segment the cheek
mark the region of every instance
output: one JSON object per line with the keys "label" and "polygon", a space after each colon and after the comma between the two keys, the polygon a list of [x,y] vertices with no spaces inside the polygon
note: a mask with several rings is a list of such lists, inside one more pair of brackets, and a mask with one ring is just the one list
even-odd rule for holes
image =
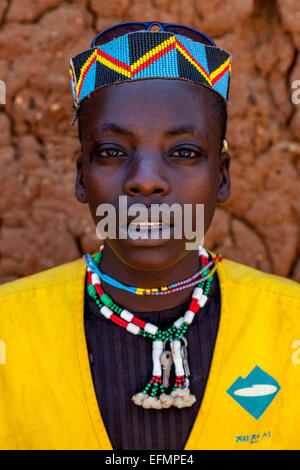
{"label": "cheek", "polygon": [[96,165],[88,164],[84,170],[84,177],[90,211],[93,219],[95,223],[99,221],[99,217],[96,214],[97,209],[100,204],[115,204],[118,199],[120,184],[117,179],[115,174],[111,174],[107,172],[107,170]]}
{"label": "cheek", "polygon": [[[191,204],[192,206],[193,230],[196,230],[199,225],[199,219],[201,219],[201,211],[203,211],[204,234],[206,233],[211,223],[215,211],[217,200],[217,184],[218,182],[216,174],[212,172],[203,172],[197,176],[190,178],[189,181],[183,182],[181,193],[182,197],[181,199],[184,204]],[[197,205],[202,205],[202,208],[197,209]]]}
{"label": "cheek", "polygon": [[206,233],[210,225],[214,215],[216,207],[216,198],[214,193],[206,193],[204,194],[200,192],[197,200],[193,201],[192,205],[193,229],[195,231],[202,230],[203,235]]}
{"label": "cheek", "polygon": [[192,169],[180,182],[178,186],[180,191],[183,197],[182,199],[188,200],[192,203],[199,203],[208,204],[213,203],[216,198],[217,191],[218,179],[217,171],[214,167],[213,169],[209,163],[206,167],[201,167]]}
{"label": "cheek", "polygon": [[100,198],[107,202],[111,196],[115,188],[119,185],[118,181],[118,177],[119,173],[116,168],[110,165],[100,165],[95,158],[91,157],[87,157],[83,166],[83,174],[86,188],[89,195],[92,199]]}

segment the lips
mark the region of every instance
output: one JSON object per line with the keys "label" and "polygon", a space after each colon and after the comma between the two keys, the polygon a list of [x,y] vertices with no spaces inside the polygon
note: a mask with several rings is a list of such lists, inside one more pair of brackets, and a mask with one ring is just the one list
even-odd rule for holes
{"label": "lips", "polygon": [[156,229],[156,230],[164,228],[168,228],[173,225],[173,224],[158,222],[133,222],[133,221],[129,223],[128,222],[127,227],[135,229],[138,228],[141,230],[147,230]]}
{"label": "lips", "polygon": [[165,238],[169,239],[173,230],[173,224],[169,223],[148,221],[138,221],[134,222],[133,220],[125,224],[119,226],[119,233],[123,235],[132,239],[136,240],[140,238],[145,239],[158,239]]}
{"label": "lips", "polygon": [[[169,239],[173,237],[174,223],[174,213],[164,208],[157,210],[150,205],[146,207],[142,205],[142,209],[136,208],[136,214],[133,216],[127,214],[124,222],[123,218],[123,224],[119,225],[119,234],[121,238],[130,238],[131,240],[146,239],[150,240],[165,239]],[[128,208],[130,214],[130,208]]]}
{"label": "lips", "polygon": [[[129,216],[127,218],[127,228],[130,223],[131,228],[139,226],[143,229],[154,227],[153,228],[169,227],[174,225],[174,216],[173,212],[168,212],[167,217],[160,211],[158,214],[158,217],[153,218],[150,210],[148,210],[147,216],[143,213],[139,214],[141,215]],[[162,219],[167,218],[167,222]]]}

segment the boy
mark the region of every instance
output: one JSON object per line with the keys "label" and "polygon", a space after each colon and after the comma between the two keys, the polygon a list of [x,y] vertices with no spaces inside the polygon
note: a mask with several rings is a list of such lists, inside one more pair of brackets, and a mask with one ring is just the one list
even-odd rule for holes
{"label": "boy", "polygon": [[[152,23],[130,23],[111,28],[95,38],[91,48],[71,60],[73,93],[79,117],[78,124],[82,150],[77,162],[76,197],[83,203],[88,203],[93,220],[98,224],[100,205],[111,204],[118,210],[121,196],[127,196],[128,206],[137,203],[146,207],[148,217],[138,225],[144,237],[108,237],[99,253],[71,263],[1,286],[1,338],[5,345],[6,361],[1,366],[0,447],[19,449],[238,449],[290,449],[299,447],[299,364],[297,346],[300,335],[298,316],[300,304],[299,287],[295,282],[216,257],[215,253],[186,249],[186,237],[175,238],[175,220],[170,220],[168,238],[161,237],[165,223],[152,220],[149,209],[158,204],[192,206],[191,225],[196,225],[195,207],[201,203],[204,208],[204,235],[210,226],[217,202],[223,202],[230,196],[229,157],[224,141],[226,126],[226,105],[231,67],[230,57],[202,34],[184,26],[157,24],[159,31],[151,31]],[[128,216],[124,225],[129,234],[132,218]],[[149,234],[153,226],[158,238]]]}

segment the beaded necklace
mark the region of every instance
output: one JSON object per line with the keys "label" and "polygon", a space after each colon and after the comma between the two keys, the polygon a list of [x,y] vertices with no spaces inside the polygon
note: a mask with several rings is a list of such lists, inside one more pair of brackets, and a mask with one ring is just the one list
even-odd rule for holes
{"label": "beaded necklace", "polygon": [[[138,287],[128,286],[114,279],[108,275],[101,272],[100,268],[94,263],[92,256],[88,254],[84,256],[85,262],[88,268],[89,268],[98,275],[100,279],[111,285],[127,291],[134,294],[139,295],[167,295],[197,285],[201,281],[203,281],[207,278],[204,276],[199,279],[200,275],[209,267],[214,264],[211,260],[206,266],[199,270],[193,275],[184,280],[173,283],[166,286],[155,288],[142,288]],[[202,253],[204,253],[204,260],[205,258],[207,252],[204,248],[200,247],[199,252],[200,258]],[[103,244],[100,248],[100,252],[104,251],[103,250]]]}
{"label": "beaded necklace", "polygon": [[[94,299],[99,308],[100,314],[133,334],[152,340],[152,360],[153,366],[151,378],[143,390],[132,397],[134,403],[145,408],[163,409],[172,406],[179,408],[192,406],[196,399],[191,393],[189,387],[189,378],[190,374],[187,351],[187,340],[185,335],[196,314],[207,302],[214,272],[223,258],[219,254],[209,263],[209,255],[203,248],[199,249],[201,268],[205,277],[200,279],[192,294],[192,299],[188,309],[183,316],[179,318],[166,330],[161,330],[154,324],[145,322],[117,304],[113,300],[102,288],[100,278],[97,271],[102,259],[104,245],[92,258],[89,254],[88,262],[86,256],[83,257],[87,265],[88,294]],[[174,363],[176,379],[172,391],[166,394],[166,390],[169,386],[169,379],[171,368]],[[165,349],[169,341],[171,350]],[[213,263],[212,269],[207,268]]]}

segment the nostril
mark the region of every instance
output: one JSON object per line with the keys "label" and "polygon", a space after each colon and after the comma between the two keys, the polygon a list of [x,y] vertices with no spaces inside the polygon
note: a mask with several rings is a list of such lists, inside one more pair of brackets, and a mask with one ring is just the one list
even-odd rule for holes
{"label": "nostril", "polygon": [[[159,194],[164,192],[165,191],[161,188],[157,188],[155,189],[150,193],[153,194]],[[129,190],[133,195],[133,193],[135,194],[140,193],[140,190],[135,187],[131,187]]]}

